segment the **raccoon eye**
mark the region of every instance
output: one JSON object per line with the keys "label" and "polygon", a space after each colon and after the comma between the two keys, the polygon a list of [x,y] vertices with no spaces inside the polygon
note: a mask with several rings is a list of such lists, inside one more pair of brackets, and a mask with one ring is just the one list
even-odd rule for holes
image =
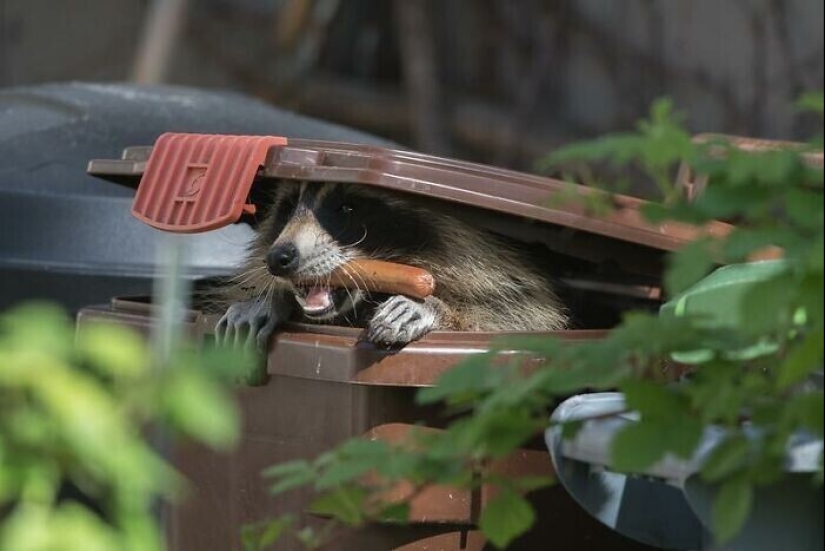
{"label": "raccoon eye", "polygon": [[354,210],[354,208],[350,205],[346,203],[343,203],[339,208],[340,212],[341,212],[345,214],[351,214]]}

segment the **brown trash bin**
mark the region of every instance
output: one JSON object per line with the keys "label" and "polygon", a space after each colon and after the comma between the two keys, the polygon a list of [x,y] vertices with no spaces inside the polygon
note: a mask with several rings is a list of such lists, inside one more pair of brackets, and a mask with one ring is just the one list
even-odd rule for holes
{"label": "brown trash bin", "polygon": [[[276,335],[269,357],[266,385],[236,389],[243,420],[240,444],[231,454],[221,454],[195,446],[184,446],[173,451],[173,462],[193,483],[187,502],[165,512],[171,549],[178,551],[220,551],[239,548],[239,533],[244,524],[302,510],[312,496],[306,489],[293,491],[273,499],[259,473],[271,464],[301,458],[312,458],[352,437],[364,436],[394,441],[415,422],[438,428],[445,423],[437,408],[416,406],[413,395],[419,387],[432,385],[439,374],[470,354],[485,351],[493,334],[434,333],[394,354],[357,342],[357,329],[325,327],[322,333],[315,326],[292,324]],[[410,527],[376,526],[361,531],[329,548],[337,551],[362,550],[387,551],[398,548],[406,551],[482,549],[480,535],[471,535],[488,493],[436,487],[426,491],[413,502]],[[541,543],[551,541],[565,549],[649,549],[618,536],[587,515],[558,485],[531,496],[539,507],[539,519],[529,538],[532,543],[512,549],[545,549]],[[87,307],[78,314],[78,325],[104,321],[126,325],[148,335],[151,323],[151,307],[144,298],[114,299],[110,305]],[[538,445],[535,450],[522,450],[496,467],[506,473],[553,476],[549,454]],[[186,331],[196,340],[205,339],[216,318],[192,310],[185,320]],[[604,331],[579,330],[558,333],[564,340],[600,339]],[[286,544],[278,550],[300,549]],[[306,522],[318,522],[308,516]]]}
{"label": "brown trash bin", "polygon": [[[174,451],[174,462],[194,483],[194,493],[186,503],[168,512],[166,522],[172,549],[179,551],[223,551],[240,548],[239,535],[242,525],[303,509],[312,495],[302,488],[272,499],[259,473],[267,466],[292,459],[312,458],[351,437],[395,438],[414,422],[437,428],[445,424],[438,408],[415,405],[415,389],[433,384],[439,375],[471,354],[484,352],[497,333],[435,332],[395,353],[358,341],[358,329],[292,324],[275,335],[267,360],[268,381],[263,386],[239,388],[236,395],[244,418],[239,448],[227,455],[188,446]],[[568,183],[481,165],[380,148],[303,140],[256,140],[243,174],[257,181],[225,183],[236,186],[224,195],[236,198],[230,212],[186,213],[186,201],[169,207],[163,220],[141,213],[145,222],[172,230],[177,219],[194,223],[183,232],[233,220],[255,211],[255,191],[282,179],[351,182],[431,197],[433,208],[450,208],[450,213],[522,242],[553,258],[554,274],[563,281],[565,298],[581,328],[554,333],[567,342],[602,338],[628,308],[658,308],[663,257],[701,234],[724,236],[732,226],[715,222],[701,229],[670,223],[652,226],[641,219],[642,200],[618,196],[613,213],[594,217],[580,206],[554,204],[551,199],[572,189]],[[434,487],[415,502],[410,526],[374,525],[329,548],[339,551],[405,551],[483,549],[483,539],[473,530],[489,491],[485,490],[469,493]],[[632,550],[650,549],[613,533],[585,513],[559,485],[533,494],[540,520],[512,549]],[[193,182],[185,182],[188,166],[196,166],[199,178],[209,173],[212,157],[239,155],[238,151],[222,150],[223,137],[203,136],[193,150],[178,146],[176,158],[184,168],[166,167],[156,179],[167,188],[165,197],[192,196]],[[151,322],[150,307],[144,299],[114,299],[110,305],[89,307],[79,313],[78,324],[104,320],[147,331]],[[146,168],[153,148],[128,147],[121,160],[90,162],[89,172],[105,178],[134,185]],[[538,445],[532,450],[523,450],[497,467],[506,472],[553,474],[547,450]],[[189,332],[196,339],[209,339],[216,318],[193,310],[185,321]],[[574,188],[581,194],[599,193],[586,188]],[[285,543],[277,548],[287,551],[298,548]]]}

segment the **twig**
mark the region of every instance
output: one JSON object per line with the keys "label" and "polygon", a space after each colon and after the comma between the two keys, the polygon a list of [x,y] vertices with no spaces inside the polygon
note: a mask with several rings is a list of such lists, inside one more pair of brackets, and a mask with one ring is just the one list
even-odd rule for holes
{"label": "twig", "polygon": [[184,18],[188,0],[154,0],[150,6],[143,29],[136,56],[132,77],[133,81],[146,84],[163,82],[166,78],[171,60],[172,54],[184,23]]}

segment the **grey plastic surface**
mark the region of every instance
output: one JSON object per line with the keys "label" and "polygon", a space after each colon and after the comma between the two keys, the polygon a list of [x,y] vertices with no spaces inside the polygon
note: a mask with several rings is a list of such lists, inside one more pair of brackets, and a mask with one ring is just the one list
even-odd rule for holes
{"label": "grey plastic surface", "polygon": [[[624,398],[620,393],[599,393],[573,397],[563,402],[551,415],[554,426],[546,431],[545,438],[559,479],[574,499],[596,518],[615,530],[638,541],[668,549],[691,550],[716,550],[707,527],[710,522],[710,505],[716,489],[705,484],[696,476],[707,457],[725,439],[724,429],[708,427],[693,456],[687,459],[668,456],[653,465],[640,476],[631,476],[611,471],[611,445],[616,435],[639,418],[635,413],[627,413]],[[741,534],[724,548],[730,551],[786,549],[805,551],[821,549],[823,544],[823,490],[813,484],[812,476],[817,470],[823,451],[823,440],[797,433],[788,443],[785,469],[790,475],[777,486],[759,490],[754,511]],[[573,438],[563,439],[560,423],[582,421],[582,427]]]}
{"label": "grey plastic surface", "polygon": [[[601,393],[576,396],[565,401],[553,412],[552,421],[557,424],[546,431],[545,438],[559,480],[571,496],[589,513],[607,526],[634,540],[663,549],[685,551],[703,549],[711,538],[691,509],[682,491],[677,487],[659,480],[642,477],[632,477],[609,470],[611,442],[616,433],[633,421],[633,415],[622,413],[626,408],[623,396],[618,393]],[[575,437],[569,440],[562,438],[561,422],[582,421],[583,425]],[[599,421],[584,421],[596,417]]]}
{"label": "grey plastic surface", "polygon": [[[91,303],[108,301],[113,295],[148,293],[154,265],[156,231],[143,225],[129,214],[134,190],[86,175],[86,165],[91,158],[117,158],[128,145],[153,143],[156,137],[165,131],[281,135],[302,138],[345,141],[395,147],[391,143],[360,132],[280,110],[235,93],[205,91],[173,86],[150,87],[118,84],[67,83],[0,90],[0,309],[25,299],[40,298],[56,299],[72,309]],[[189,249],[184,273],[191,278],[228,274],[238,263],[251,236],[249,225],[237,224],[217,231],[194,236],[187,241]]]}

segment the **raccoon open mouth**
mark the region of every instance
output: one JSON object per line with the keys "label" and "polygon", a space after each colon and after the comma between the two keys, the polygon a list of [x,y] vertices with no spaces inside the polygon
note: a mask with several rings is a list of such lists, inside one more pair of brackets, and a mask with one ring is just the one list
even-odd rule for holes
{"label": "raccoon open mouth", "polygon": [[304,314],[307,318],[318,319],[328,319],[337,316],[340,312],[342,306],[347,298],[346,290],[342,289],[335,289],[319,285],[308,287],[297,287],[295,295],[296,299]]}

